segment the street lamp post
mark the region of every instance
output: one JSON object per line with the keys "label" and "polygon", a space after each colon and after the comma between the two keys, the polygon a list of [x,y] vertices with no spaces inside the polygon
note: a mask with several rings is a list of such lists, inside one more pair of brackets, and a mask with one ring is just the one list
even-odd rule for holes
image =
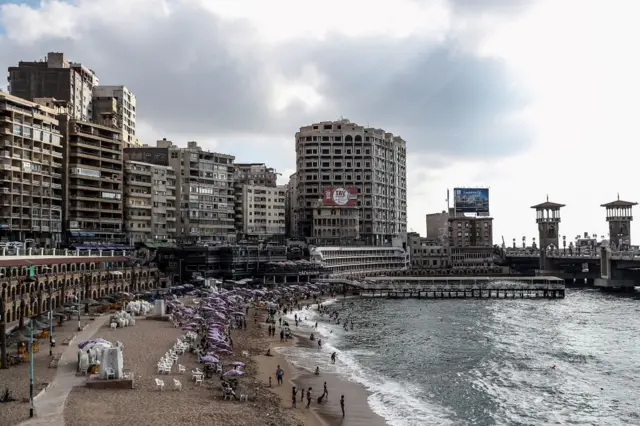
{"label": "street lamp post", "polygon": [[53,332],[53,314],[52,291],[52,285],[50,282],[48,290],[49,298],[49,314],[50,318],[49,325],[49,335],[50,339],[49,352],[49,356],[53,356],[52,351],[54,345]]}
{"label": "street lamp post", "polygon": [[29,417],[32,418],[34,417],[34,358],[33,345],[34,341],[33,328],[33,319],[30,319],[29,326],[30,335],[29,336]]}
{"label": "street lamp post", "polygon": [[522,248],[525,249],[526,249],[526,236],[523,236],[522,239]]}
{"label": "street lamp post", "polygon": [[0,294],[0,363],[2,369],[8,369],[7,360],[6,334],[6,324],[5,313],[4,298],[2,294]]}
{"label": "street lamp post", "polygon": [[563,243],[563,247],[564,253],[566,256],[566,235],[563,235],[562,237]]}

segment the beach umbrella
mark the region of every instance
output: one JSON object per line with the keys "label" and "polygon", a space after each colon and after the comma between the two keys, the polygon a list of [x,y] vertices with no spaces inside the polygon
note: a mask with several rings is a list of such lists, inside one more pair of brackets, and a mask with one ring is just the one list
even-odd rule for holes
{"label": "beach umbrella", "polygon": [[32,340],[28,337],[19,332],[15,333],[14,333],[7,338],[7,340],[11,343],[6,343],[8,344],[23,343],[27,343],[31,341]]}
{"label": "beach umbrella", "polygon": [[243,316],[244,318],[245,314],[241,312],[237,312],[238,311],[230,313],[235,316]]}
{"label": "beach umbrella", "polygon": [[39,330],[48,329],[49,327],[49,325],[45,323],[41,322],[37,320],[33,320],[31,323],[32,326],[34,330]]}
{"label": "beach umbrella", "polygon": [[223,376],[229,377],[230,376],[240,376],[244,374],[245,373],[241,370],[240,370],[232,369],[234,370],[230,370],[224,373],[223,372]]}
{"label": "beach umbrella", "polygon": [[215,363],[219,362],[219,359],[216,357],[212,355],[205,355],[200,358],[200,361],[203,363]]}
{"label": "beach umbrella", "polygon": [[97,338],[93,339],[90,339],[86,341],[84,341],[78,344],[78,348],[80,349],[84,349],[86,346],[91,345],[98,343],[104,343],[109,344],[111,343],[106,340],[101,338]]}
{"label": "beach umbrella", "polygon": [[241,367],[245,367],[246,364],[243,362],[242,362],[236,361],[238,362],[234,362],[229,365]]}

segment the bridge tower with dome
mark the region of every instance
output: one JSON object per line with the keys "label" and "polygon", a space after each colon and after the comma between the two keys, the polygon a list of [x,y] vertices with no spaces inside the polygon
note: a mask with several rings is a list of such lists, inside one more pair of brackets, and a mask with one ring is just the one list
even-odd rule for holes
{"label": "bridge tower with dome", "polygon": [[547,197],[546,201],[540,204],[530,207],[536,210],[536,223],[538,224],[539,236],[540,259],[539,270],[550,270],[547,254],[547,250],[551,249],[555,250],[559,249],[559,225],[561,221],[560,209],[566,205],[552,202]]}
{"label": "bridge tower with dome", "polygon": [[606,210],[606,220],[609,226],[609,244],[612,250],[628,251],[631,245],[630,232],[631,221],[633,220],[632,211],[633,207],[639,203],[620,200],[619,194],[616,200],[602,205]]}

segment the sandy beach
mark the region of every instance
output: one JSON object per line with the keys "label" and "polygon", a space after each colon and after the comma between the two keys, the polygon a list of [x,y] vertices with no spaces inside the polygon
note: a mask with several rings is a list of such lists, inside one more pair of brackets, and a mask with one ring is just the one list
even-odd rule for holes
{"label": "sandy beach", "polygon": [[[8,389],[17,401],[9,403],[0,404],[0,426],[6,426],[15,425],[29,418],[29,362],[20,365],[12,366],[8,369],[0,369],[0,393]],[[56,368],[49,368],[50,361],[49,352],[49,338],[40,339],[40,350],[34,357],[34,397],[51,382],[56,373]],[[54,338],[57,346],[52,349],[54,354],[63,352],[68,346],[61,345],[65,338],[70,337],[77,333],[77,320],[74,318],[58,326],[58,321],[54,320]],[[17,354],[16,345],[7,348],[8,356]],[[90,320],[87,316],[83,316],[81,320],[83,324]]]}
{"label": "sandy beach", "polygon": [[[278,352],[278,348],[286,348],[294,346],[307,350],[317,350],[315,343],[308,340],[308,336],[296,334],[285,342],[280,341],[278,329],[275,337],[268,339],[273,356],[268,358],[264,353],[255,357],[260,371],[259,377],[262,382],[268,385],[269,377],[273,378],[271,390],[282,398],[284,407],[300,415],[305,425],[317,426],[352,425],[382,426],[386,425],[384,419],[373,412],[367,402],[369,394],[364,386],[341,377],[336,374],[322,373],[318,376],[296,367],[290,363],[284,355]],[[292,385],[299,389],[305,389],[312,388],[312,400],[309,409],[306,409],[306,399],[302,403],[298,392],[297,408],[292,410]],[[275,372],[279,364],[285,372],[284,385],[280,386],[276,384]],[[324,381],[326,382],[329,396],[325,403],[319,405],[316,400],[323,392]],[[341,394],[345,396],[345,416],[343,418],[339,402]],[[313,370],[313,365],[308,367]]]}
{"label": "sandy beach", "polygon": [[[119,340],[124,346],[124,367],[135,376],[135,390],[93,390],[82,387],[74,388],[66,402],[64,413],[66,426],[86,426],[112,424],[136,424],[140,426],[174,425],[180,423],[196,425],[224,424],[230,426],[261,426],[272,424],[279,426],[296,426],[306,424],[288,410],[284,409],[279,396],[267,390],[256,378],[256,364],[249,358],[238,356],[247,350],[251,356],[259,353],[266,344],[263,338],[263,330],[248,320],[248,330],[232,330],[235,356],[222,357],[223,362],[242,361],[247,363],[245,375],[239,379],[239,387],[235,393],[249,393],[249,402],[223,400],[219,377],[208,379],[201,385],[195,385],[190,372],[194,367],[201,367],[194,354],[185,354],[177,361],[186,367],[186,373],[178,374],[175,367],[170,375],[158,375],[156,364],[160,358],[184,332],[169,322],[139,319],[135,326],[115,330],[104,327],[94,335],[114,342]],[[155,377],[165,382],[165,390],[161,392],[155,389]],[[182,383],[182,391],[173,390],[173,378]]]}

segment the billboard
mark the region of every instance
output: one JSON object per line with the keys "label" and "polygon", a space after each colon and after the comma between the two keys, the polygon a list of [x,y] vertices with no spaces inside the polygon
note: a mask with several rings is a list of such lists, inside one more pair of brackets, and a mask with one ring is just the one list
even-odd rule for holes
{"label": "billboard", "polygon": [[354,187],[325,187],[323,190],[323,206],[336,206],[340,207],[347,206],[349,207],[357,205],[357,196],[358,190]]}
{"label": "billboard", "polygon": [[489,188],[454,188],[454,208],[457,213],[475,213],[480,215],[489,213]]}

